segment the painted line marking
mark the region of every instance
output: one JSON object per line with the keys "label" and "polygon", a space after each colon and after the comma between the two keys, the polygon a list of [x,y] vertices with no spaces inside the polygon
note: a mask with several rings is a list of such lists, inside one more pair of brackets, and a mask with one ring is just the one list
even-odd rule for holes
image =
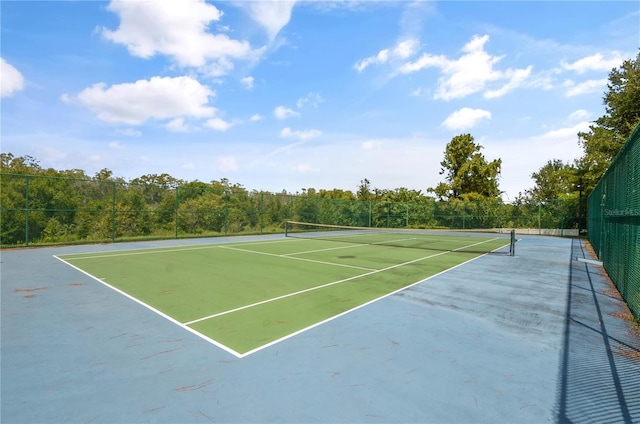
{"label": "painted line marking", "polygon": [[307,251],[288,253],[289,254],[284,254],[281,256],[289,256],[300,255],[304,254],[321,252],[328,251],[336,250],[347,249],[365,246],[364,244],[349,244],[349,245],[337,247],[328,248],[311,250]]}
{"label": "painted line marking", "polygon": [[191,333],[211,343],[229,353],[239,358],[242,357],[242,354],[215,340],[210,338],[203,334],[183,324],[174,318],[166,314],[129,294],[81,269],[61,258],[53,254],[53,257],[88,276],[89,277],[117,292],[129,299],[158,314],[162,317],[186,330]]}
{"label": "painted line marking", "polygon": [[[73,257],[73,254],[62,255],[58,258],[65,261],[74,260],[90,259],[115,257],[164,253],[169,252],[175,252],[210,249],[225,247],[225,245],[219,244],[206,244],[208,245],[196,246],[187,246],[175,248],[138,249],[129,250],[119,253],[104,252],[103,254],[85,256],[87,254],[81,254],[82,256]],[[246,245],[266,244],[287,242],[302,241],[299,239],[294,240],[292,239],[285,239],[281,240],[277,240],[265,242],[237,242]]]}
{"label": "painted line marking", "polygon": [[362,270],[369,271],[375,271],[375,269],[356,266],[323,261],[295,257],[286,255],[269,253],[237,248],[226,246],[220,246],[220,248],[230,250],[243,252],[247,253],[263,255],[301,261],[333,266],[343,267]]}
{"label": "painted line marking", "polygon": [[[365,303],[316,323],[268,343],[251,350],[244,353],[240,353],[225,345],[203,334],[183,323],[138,299],[83,270],[70,263],[58,256],[53,255],[53,257],[111,289],[155,313],[191,333],[240,359],[264,349],[309,330],[326,323],[385,298],[393,295],[406,289],[436,277],[486,255],[491,252],[488,252],[472,258],[466,261],[423,279]],[[459,248],[454,250],[442,252],[428,257],[437,256],[454,252],[454,251],[470,247],[499,239],[498,237],[488,240]],[[493,250],[492,252],[503,248],[508,245],[504,245]],[[409,262],[416,262],[428,258],[426,257]],[[204,248],[210,248],[209,244]],[[283,241],[287,240],[279,240],[273,242]],[[396,266],[407,265],[405,264],[396,265]],[[365,274],[356,277],[367,275]]]}
{"label": "painted line marking", "polygon": [[479,255],[459,264],[423,279],[376,298],[336,315],[334,315],[324,320],[311,325],[289,334],[281,338],[268,343],[251,350],[244,353],[241,357],[247,356],[272,346],[276,344],[319,326],[323,325],[333,320],[365,307],[378,301],[396,294],[407,289],[432,279],[480,258],[505,247],[509,245],[506,244],[489,252]]}
{"label": "painted line marking", "polygon": [[191,325],[203,321],[225,315],[261,305],[294,296],[350,281],[400,267],[443,255],[455,252],[457,250],[463,249],[486,243],[498,239],[496,238],[461,247],[450,251],[446,251],[416,259],[377,270],[372,271],[352,277],[332,282],[287,294],[240,307],[217,313],[184,323],[184,325]]}

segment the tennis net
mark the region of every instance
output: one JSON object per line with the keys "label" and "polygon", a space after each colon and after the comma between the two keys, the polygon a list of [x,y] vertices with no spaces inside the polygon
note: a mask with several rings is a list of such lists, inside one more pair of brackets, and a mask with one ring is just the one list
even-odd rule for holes
{"label": "tennis net", "polygon": [[412,229],[380,228],[333,225],[309,223],[293,221],[286,221],[285,230],[285,237],[321,240],[368,245],[377,245],[395,247],[423,249],[440,251],[463,252],[478,254],[490,253],[512,255],[514,251],[515,238],[506,234],[493,234],[447,231]]}

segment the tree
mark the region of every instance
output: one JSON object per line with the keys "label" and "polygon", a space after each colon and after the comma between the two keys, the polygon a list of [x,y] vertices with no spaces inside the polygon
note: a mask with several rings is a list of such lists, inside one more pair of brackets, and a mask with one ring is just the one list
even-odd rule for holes
{"label": "tree", "polygon": [[38,161],[34,158],[27,155],[19,157],[15,157],[12,153],[0,153],[0,171],[4,173],[22,174],[39,175],[43,171]]}
{"label": "tree", "polygon": [[500,191],[498,185],[498,180],[501,170],[501,158],[488,162],[480,151],[484,147],[474,142],[474,138],[469,134],[463,134],[454,137],[447,145],[444,154],[444,160],[439,163],[442,167],[440,174],[446,174],[445,181],[440,183],[434,188],[429,188],[428,191],[436,194],[440,200],[471,200],[494,199],[500,197]]}
{"label": "tree", "polygon": [[356,195],[357,200],[362,201],[367,201],[371,200],[372,195],[371,190],[371,184],[369,180],[365,178],[365,179],[360,181]]}
{"label": "tree", "polygon": [[634,60],[626,60],[619,68],[615,68],[610,72],[609,77],[608,91],[604,97],[604,101],[606,114],[597,121],[598,125],[611,130],[619,137],[623,140],[626,140],[640,121],[640,52]]}
{"label": "tree", "polygon": [[548,161],[539,171],[532,173],[531,177],[535,180],[535,187],[526,191],[527,195],[534,200],[549,200],[561,198],[571,195],[577,190],[577,178],[576,168],[570,164],[557,159],[553,159]]}
{"label": "tree", "polygon": [[608,91],[604,94],[605,115],[599,118],[589,127],[589,131],[578,133],[579,143],[584,151],[583,155],[575,164],[581,177],[584,188],[587,195],[591,192],[631,133],[640,122],[640,53],[632,60],[627,60],[618,68],[614,68],[609,75]]}

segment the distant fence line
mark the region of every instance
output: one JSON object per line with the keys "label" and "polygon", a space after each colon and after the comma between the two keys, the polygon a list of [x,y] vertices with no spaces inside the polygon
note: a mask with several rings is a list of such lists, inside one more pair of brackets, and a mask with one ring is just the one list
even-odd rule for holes
{"label": "distant fence line", "polygon": [[588,228],[589,240],[603,266],[636,317],[640,318],[640,123],[615,158],[588,198]]}
{"label": "distant fence line", "polygon": [[543,229],[577,229],[579,224],[578,199],[556,200],[532,203],[509,204],[498,201],[463,202],[459,201],[441,202],[426,197],[416,202],[363,201],[326,198],[308,194],[298,195],[252,191],[237,188],[221,190],[207,187],[180,186],[176,188],[131,184],[120,181],[84,180],[49,176],[0,173],[1,233],[3,247],[72,243],[112,242],[139,239],[164,238],[180,238],[227,235],[280,233],[284,231],[284,221],[291,220],[317,223],[373,227],[475,229],[520,228],[537,230],[541,234]]}

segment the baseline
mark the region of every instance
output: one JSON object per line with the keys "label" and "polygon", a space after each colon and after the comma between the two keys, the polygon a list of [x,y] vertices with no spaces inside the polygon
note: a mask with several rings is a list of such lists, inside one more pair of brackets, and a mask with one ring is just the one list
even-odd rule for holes
{"label": "baseline", "polygon": [[53,257],[91,278],[131,300],[148,309],[193,334],[210,343],[239,358],[241,358],[242,354],[223,344],[189,327],[167,314],[144,302],[120,289],[89,273],[74,265],[55,255]]}
{"label": "baseline", "polygon": [[[226,244],[205,244],[207,245],[195,246],[188,246],[168,248],[137,249],[133,249],[122,251],[115,251],[111,255],[108,251],[101,254],[94,255],[84,254],[64,254],[59,257],[55,255],[51,255],[62,260],[77,260],[116,257],[151,254],[155,254],[177,252],[197,250],[201,250],[226,247]],[[260,242],[236,242],[232,244],[252,245],[281,243],[288,242],[286,243],[301,241],[300,239],[284,239],[282,240],[275,240]]]}

